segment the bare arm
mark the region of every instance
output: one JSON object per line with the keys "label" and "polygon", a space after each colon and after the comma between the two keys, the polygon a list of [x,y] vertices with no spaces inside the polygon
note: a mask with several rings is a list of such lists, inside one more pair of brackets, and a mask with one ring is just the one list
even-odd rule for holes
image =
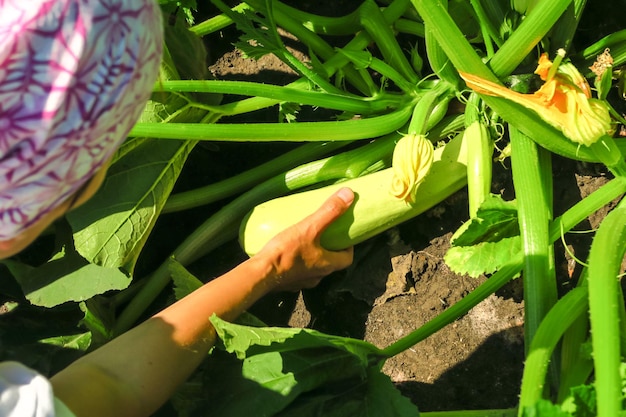
{"label": "bare arm", "polygon": [[78,416],[148,416],[158,409],[206,357],[216,338],[215,332],[208,319],[214,313],[226,320],[232,320],[269,292],[279,290],[292,290],[315,286],[323,277],[336,270],[347,267],[352,261],[352,249],[335,252],[324,250],[318,242],[325,228],[348,209],[354,197],[350,190],[344,188],[332,196],[317,212],[276,236],[262,251],[227,273],[212,281],[138,326],[77,361],[51,379],[55,394]]}

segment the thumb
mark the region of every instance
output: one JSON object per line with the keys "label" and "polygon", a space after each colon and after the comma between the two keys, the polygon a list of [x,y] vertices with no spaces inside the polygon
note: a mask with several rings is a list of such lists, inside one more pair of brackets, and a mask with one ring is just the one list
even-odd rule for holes
{"label": "thumb", "polygon": [[337,191],[326,200],[320,208],[309,217],[309,221],[316,226],[316,231],[319,236],[329,225],[349,209],[354,200],[354,193],[350,188],[344,187]]}

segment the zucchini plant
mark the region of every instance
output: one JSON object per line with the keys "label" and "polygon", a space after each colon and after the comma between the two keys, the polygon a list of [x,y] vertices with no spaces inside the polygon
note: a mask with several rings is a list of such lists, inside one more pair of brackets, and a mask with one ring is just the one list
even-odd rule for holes
{"label": "zucchini plant", "polygon": [[[624,120],[608,99],[608,91],[623,88],[625,54],[624,31],[611,34],[590,45],[574,45],[574,36],[587,2],[560,0],[493,2],[485,0],[364,0],[346,16],[328,17],[305,12],[277,0],[247,0],[231,8],[220,0],[212,0],[218,14],[189,25],[176,18],[166,19],[168,41],[160,78],[144,114],[117,155],[104,186],[94,199],[64,220],[32,250],[5,262],[12,281],[21,285],[10,303],[71,310],[81,331],[42,336],[45,344],[86,351],[122,333],[173,294],[166,290],[173,280],[175,297],[181,297],[203,284],[184,268],[237,237],[248,254],[256,253],[271,236],[307,214],[293,207],[314,208],[338,187],[350,186],[358,196],[352,210],[325,232],[323,243],[328,249],[339,249],[362,242],[427,210],[467,185],[469,200],[466,222],[455,235],[445,261],[454,270],[472,275],[489,274],[489,279],[438,316],[388,346],[379,347],[363,341],[302,329],[267,328],[247,315],[245,323],[233,324],[211,317],[223,345],[213,355],[235,354],[216,367],[223,384],[213,390],[195,379],[181,390],[180,415],[190,415],[191,404],[208,407],[193,415],[210,414],[219,398],[219,415],[311,416],[322,415],[418,416],[418,408],[400,394],[381,370],[386,360],[414,346],[451,323],[520,274],[524,281],[526,362],[518,407],[502,410],[432,412],[433,416],[618,416],[624,411],[624,302],[617,278],[625,247],[623,202],[605,219],[595,237],[584,272],[575,289],[560,298],[557,292],[553,243],[594,212],[626,193],[623,143],[613,137]],[[236,47],[250,58],[275,54],[298,75],[296,80],[285,85],[211,79],[205,67],[203,38],[235,24],[242,35]],[[286,152],[228,178],[192,189],[177,184],[193,151],[209,142],[298,142]],[[605,165],[614,179],[563,212],[554,213],[551,155]],[[179,215],[208,206],[217,207],[168,252],[155,258],[147,246],[162,237],[150,235],[162,215]],[[497,141],[509,142],[516,201],[505,201],[491,194],[491,169]],[[280,31],[291,33],[309,53],[310,61],[300,62],[285,45]],[[167,14],[182,10],[188,22],[199,15],[188,2],[161,1]],[[276,108],[274,123],[241,123],[237,117]],[[298,108],[325,109],[330,116],[317,121],[301,120]],[[585,71],[607,47],[611,54],[593,68],[598,74]],[[33,286],[34,277],[49,276],[49,286]],[[96,270],[99,276],[98,286],[87,279]],[[535,67],[543,80],[536,92]]]}

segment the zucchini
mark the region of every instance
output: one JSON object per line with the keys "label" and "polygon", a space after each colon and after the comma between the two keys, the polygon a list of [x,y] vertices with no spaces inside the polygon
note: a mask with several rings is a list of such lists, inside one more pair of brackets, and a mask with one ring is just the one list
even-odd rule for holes
{"label": "zucchini", "polygon": [[408,220],[426,211],[466,185],[467,179],[467,154],[463,139],[463,134],[458,134],[446,144],[434,150],[434,160],[429,173],[416,191],[415,201],[411,203],[393,196],[390,191],[394,170],[390,168],[360,177],[331,185],[270,200],[257,206],[245,216],[240,226],[239,243],[248,255],[253,256],[277,233],[298,222],[321,206],[328,197],[341,187],[350,187],[355,195],[355,201],[350,209],[326,229],[321,238],[322,246],[330,250],[341,250],[364,241],[390,228]]}

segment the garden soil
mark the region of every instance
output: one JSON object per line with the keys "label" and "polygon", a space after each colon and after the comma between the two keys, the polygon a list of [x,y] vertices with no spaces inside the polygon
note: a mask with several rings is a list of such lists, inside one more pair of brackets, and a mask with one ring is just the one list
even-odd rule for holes
{"label": "garden soil", "polygon": [[[298,294],[277,294],[267,297],[255,305],[251,312],[272,325],[307,327],[338,335],[364,339],[383,348],[424,324],[457,302],[488,278],[474,278],[456,274],[443,262],[452,234],[468,217],[467,191],[461,190],[429,211],[356,247],[354,264],[347,270],[336,273],[325,279],[317,288]],[[523,331],[523,278],[517,278],[450,325],[399,355],[388,360],[383,369],[403,394],[409,398],[423,411],[466,409],[508,408],[517,405],[524,358]],[[283,84],[295,79],[290,69],[269,55],[257,61],[243,58],[231,44],[237,38],[234,31],[228,29],[209,40],[210,72],[215,78],[259,81]],[[557,215],[608,180],[608,174],[595,165],[579,163],[554,157],[555,214]],[[591,239],[591,233],[565,234],[566,251],[561,241],[556,243],[556,254],[559,291],[564,292],[575,284],[581,268],[571,257],[585,259]],[[246,258],[236,242],[230,242],[193,268],[204,278],[219,274]],[[251,144],[217,144],[207,145],[198,152],[211,153],[216,172],[225,172],[237,165],[229,156],[235,153],[255,158],[258,148]],[[509,160],[494,163],[493,193],[514,199]],[[605,208],[578,227],[582,231],[595,228],[609,208]],[[296,42],[285,34],[288,44],[296,55],[306,59]],[[344,11],[355,2],[334,1],[332,5]],[[269,116],[260,113],[248,116],[247,120],[260,121]],[[306,8],[307,2],[300,2],[298,7]],[[316,3],[316,12],[320,12],[320,4]]]}

